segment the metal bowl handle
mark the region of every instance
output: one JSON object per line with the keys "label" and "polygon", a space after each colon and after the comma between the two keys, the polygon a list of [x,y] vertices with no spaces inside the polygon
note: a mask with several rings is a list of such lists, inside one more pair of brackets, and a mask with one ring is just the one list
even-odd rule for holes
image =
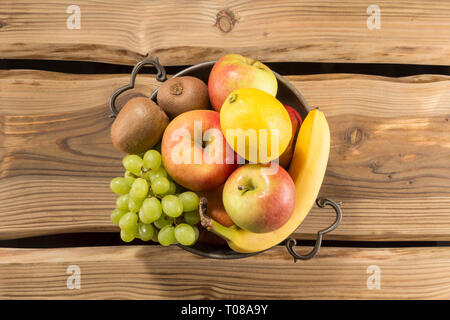
{"label": "metal bowl handle", "polygon": [[317,198],[316,203],[321,209],[328,205],[334,209],[336,214],[336,218],[333,224],[328,227],[324,229],[319,231],[317,235],[317,239],[314,248],[307,254],[303,255],[299,254],[295,251],[294,247],[297,243],[294,238],[290,237],[286,240],[286,246],[288,251],[293,257],[295,263],[298,260],[308,260],[316,256],[321,246],[323,235],[332,231],[339,225],[342,219],[342,212],[340,206],[341,202],[335,202],[329,199],[325,198]]}
{"label": "metal bowl handle", "polygon": [[118,112],[115,106],[115,101],[118,96],[124,92],[133,88],[134,88],[135,84],[136,77],[141,68],[147,65],[151,65],[155,67],[157,71],[156,79],[161,82],[165,81],[167,78],[165,68],[159,63],[159,59],[157,58],[154,60],[145,60],[141,61],[135,65],[131,73],[130,83],[127,85],[116,90],[113,94],[110,99],[109,106],[111,113],[110,117],[113,118],[117,117]]}

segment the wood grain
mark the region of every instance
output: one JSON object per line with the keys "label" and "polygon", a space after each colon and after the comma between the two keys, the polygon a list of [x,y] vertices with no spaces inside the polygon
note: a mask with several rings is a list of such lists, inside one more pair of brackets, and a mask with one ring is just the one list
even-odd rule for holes
{"label": "wood grain", "polygon": [[182,0],[148,1],[132,0],[124,2],[119,0],[75,1],[81,11],[81,29],[67,29],[66,22],[70,15],[66,10],[70,3],[53,0],[38,2],[31,0],[21,1],[1,1],[0,9],[0,58],[74,60],[95,61],[133,65],[144,57],[159,57],[164,65],[186,65],[216,59],[226,53],[232,52],[252,56],[265,61],[359,62],[380,63],[403,63],[449,65],[450,61],[450,2],[437,0],[402,0],[396,1],[380,0],[375,3],[380,7],[381,21],[380,29],[368,30],[367,23],[369,2],[363,0],[351,1],[328,0],[319,2],[311,0],[251,1],[241,0],[227,1],[194,1]]}
{"label": "wood grain", "polygon": [[[361,249],[355,248],[322,248],[318,256],[311,260],[295,263],[284,248],[279,247],[254,257],[238,260],[215,260],[200,258],[175,247],[165,248],[154,246],[124,246],[118,247],[78,248],[41,250],[25,249],[0,249],[0,299],[7,299],[450,299],[450,248]],[[67,290],[67,268],[71,265],[79,265],[81,276],[80,289]],[[380,289],[367,289],[367,282],[373,271],[368,266],[378,266],[380,271]]]}
{"label": "wood grain", "polygon": [[[448,240],[450,233],[450,86],[449,77],[426,75],[398,79],[357,75],[319,75],[314,76],[290,78],[311,105],[322,109],[328,118],[332,135],[330,159],[321,194],[343,202],[344,219],[338,230],[325,237],[329,239],[352,240]],[[310,238],[318,227],[333,223],[334,214],[326,214],[328,223],[324,223],[324,209],[314,209],[298,230],[300,237]]]}
{"label": "wood grain", "polygon": [[[358,240],[450,240],[450,234],[450,85],[450,78],[445,76],[427,75],[395,79],[360,75],[327,75],[288,77],[312,105],[325,112],[332,132],[332,146],[327,173],[320,194],[343,202],[344,219],[338,229],[326,236],[327,239]],[[122,154],[113,149],[109,136],[108,99],[115,89],[128,83],[129,75],[72,75],[46,72],[17,70],[0,72],[0,158],[0,240],[56,233],[117,230],[109,221],[109,212],[114,208],[114,196],[108,189],[109,179],[122,173],[121,160]],[[315,208],[296,232],[295,237],[313,239],[316,232],[331,223],[334,216],[330,210]],[[138,76],[136,92],[148,94],[158,85],[152,75]]]}

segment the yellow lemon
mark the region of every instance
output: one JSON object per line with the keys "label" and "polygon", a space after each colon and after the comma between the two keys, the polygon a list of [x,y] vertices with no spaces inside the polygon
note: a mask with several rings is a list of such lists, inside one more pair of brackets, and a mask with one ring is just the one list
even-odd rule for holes
{"label": "yellow lemon", "polygon": [[292,124],[288,112],[281,102],[271,95],[261,90],[253,88],[245,88],[235,90],[227,97],[220,111],[220,122],[222,131],[228,143],[238,155],[254,163],[266,163],[278,158],[286,149],[290,141],[292,134]]}

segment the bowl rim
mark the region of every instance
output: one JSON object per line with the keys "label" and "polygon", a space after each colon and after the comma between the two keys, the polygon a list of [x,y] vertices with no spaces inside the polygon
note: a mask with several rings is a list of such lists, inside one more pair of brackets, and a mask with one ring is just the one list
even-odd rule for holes
{"label": "bowl rim", "polygon": [[[278,81],[280,82],[292,91],[299,100],[306,110],[307,114],[312,110],[308,103],[301,93],[298,90],[295,86],[294,86],[286,79],[278,73],[272,70]],[[204,62],[190,66],[180,71],[172,76],[172,78],[183,76],[188,72],[197,70],[201,68],[206,67],[212,66],[217,62],[213,60],[214,61],[210,61]],[[160,86],[155,89],[149,97],[151,100],[155,100],[158,91]]]}
{"label": "bowl rim", "polygon": [[[249,253],[242,253],[236,252],[229,248],[228,249],[227,254],[214,252],[207,252],[203,251],[191,246],[186,246],[179,244],[177,246],[189,252],[199,256],[208,258],[217,259],[228,260],[245,258],[257,255],[264,252],[269,250],[278,245],[273,246],[262,251],[253,252]],[[307,115],[311,110],[311,108],[306,100],[300,92],[286,79],[278,73],[272,70],[278,81],[288,88],[289,90],[293,92],[300,102],[305,109]],[[190,66],[178,72],[171,77],[173,78],[183,76],[192,71],[198,70],[202,68],[211,67],[217,62],[215,61],[208,61]],[[152,93],[149,98],[156,102],[156,96],[160,86],[157,87]]]}

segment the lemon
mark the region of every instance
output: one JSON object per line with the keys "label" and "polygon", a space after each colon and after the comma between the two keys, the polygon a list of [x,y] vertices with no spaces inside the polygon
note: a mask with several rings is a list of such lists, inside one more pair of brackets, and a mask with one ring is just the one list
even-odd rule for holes
{"label": "lemon", "polygon": [[286,149],[290,141],[292,134],[292,124],[288,113],[283,104],[274,97],[264,91],[254,88],[244,88],[235,90],[227,97],[220,111],[220,122],[222,131],[228,143],[237,154],[253,163],[266,163],[278,158]]}

